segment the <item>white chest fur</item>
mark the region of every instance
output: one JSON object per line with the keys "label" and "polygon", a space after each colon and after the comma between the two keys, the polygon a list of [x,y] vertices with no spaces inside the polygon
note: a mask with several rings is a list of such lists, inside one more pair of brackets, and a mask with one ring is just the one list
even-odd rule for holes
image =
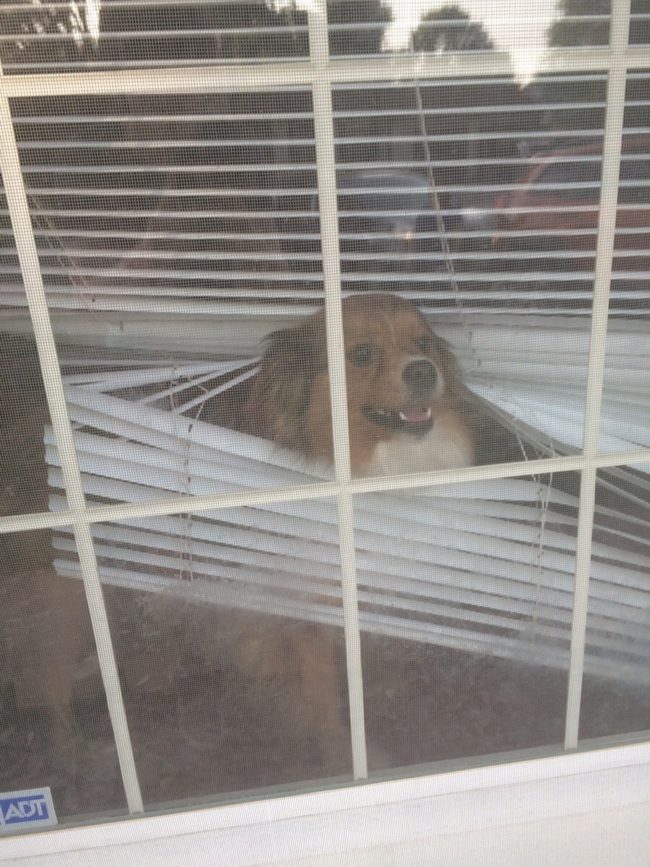
{"label": "white chest fur", "polygon": [[464,430],[459,430],[459,423],[449,423],[445,420],[438,420],[428,434],[421,438],[416,438],[407,433],[398,434],[389,441],[382,442],[377,445],[372,462],[365,473],[369,476],[406,474],[463,467],[473,465],[473,451],[470,439]]}

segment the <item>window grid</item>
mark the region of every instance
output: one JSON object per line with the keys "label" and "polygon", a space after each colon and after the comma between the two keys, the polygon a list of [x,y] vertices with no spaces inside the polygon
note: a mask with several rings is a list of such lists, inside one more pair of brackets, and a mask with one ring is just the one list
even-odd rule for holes
{"label": "window grid", "polygon": [[[540,72],[581,72],[605,69],[608,79],[603,168],[583,450],[581,455],[397,477],[351,480],[345,402],[335,398],[345,392],[345,365],[338,349],[342,344],[341,296],[331,90],[332,83],[444,77],[452,72],[455,78],[509,72],[508,55],[408,55],[329,59],[325,2],[309,11],[310,61],[270,61],[258,66],[234,64],[189,68],[108,71],[0,76],[0,130],[3,135],[2,174],[69,503],[69,511],[16,516],[0,519],[0,533],[73,524],[92,623],[130,812],[141,812],[143,807],[90,530],[93,522],[265,503],[333,496],[338,500],[346,646],[355,778],[366,777],[359,634],[354,559],[352,496],[358,493],[574,470],[582,473],[565,742],[565,748],[576,748],[582,683],[596,469],[650,460],[650,448],[600,455],[597,448],[611,269],[626,76],[629,69],[648,65],[647,47],[627,47],[631,0],[617,0],[612,7],[610,47],[554,50],[541,60]],[[317,147],[317,165],[334,432],[336,481],[282,490],[171,498],[161,502],[87,508],[81,482],[13,128],[9,99],[15,97],[69,94],[223,92],[267,89],[301,84],[312,87]]]}

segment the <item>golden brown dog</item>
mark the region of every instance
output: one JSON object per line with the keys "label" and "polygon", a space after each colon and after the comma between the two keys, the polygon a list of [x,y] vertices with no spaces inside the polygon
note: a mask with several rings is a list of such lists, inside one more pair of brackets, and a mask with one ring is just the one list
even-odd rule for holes
{"label": "golden brown dog", "polygon": [[[352,473],[357,476],[395,474],[467,466],[475,462],[472,427],[463,416],[464,395],[455,359],[447,344],[433,332],[415,305],[391,294],[366,294],[347,297],[343,302],[348,414]],[[297,326],[270,334],[265,354],[240,418],[240,425],[245,431],[271,440],[310,457],[332,459],[334,450],[326,347],[325,316],[322,310]]]}
{"label": "golden brown dog", "polygon": [[[454,357],[448,345],[434,333],[416,306],[391,294],[366,294],[347,297],[342,305],[344,331],[351,466],[354,476],[384,475],[460,467],[474,463],[474,427],[465,418],[467,399]],[[296,719],[320,731],[326,768],[338,771],[348,767],[350,746],[341,693],[343,646],[340,628],[232,611],[228,616],[229,645],[242,670],[256,675],[260,681],[288,691]],[[236,427],[309,457],[332,460],[334,451],[324,312],[320,311],[296,326],[270,334],[259,369],[238,412],[234,411]]]}

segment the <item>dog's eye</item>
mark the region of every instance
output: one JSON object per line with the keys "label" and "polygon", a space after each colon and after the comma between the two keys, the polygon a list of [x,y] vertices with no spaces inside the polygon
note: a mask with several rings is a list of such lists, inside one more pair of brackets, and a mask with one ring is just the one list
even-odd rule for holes
{"label": "dog's eye", "polygon": [[415,338],[415,343],[421,352],[430,352],[433,347],[433,339],[431,335],[422,335]]}
{"label": "dog's eye", "polygon": [[350,358],[355,365],[361,367],[368,366],[373,363],[376,358],[377,350],[372,344],[361,344],[353,349],[350,354]]}

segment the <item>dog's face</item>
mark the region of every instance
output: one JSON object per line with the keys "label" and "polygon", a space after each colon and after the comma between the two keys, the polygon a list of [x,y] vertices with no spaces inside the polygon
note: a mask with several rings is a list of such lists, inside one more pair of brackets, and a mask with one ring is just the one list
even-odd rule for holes
{"label": "dog's face", "polygon": [[377,439],[389,439],[396,431],[417,437],[429,432],[434,424],[434,409],[447,389],[447,383],[452,377],[445,347],[433,333],[419,312],[410,306],[395,303],[396,299],[380,296],[381,302],[364,308],[359,302],[346,306],[344,322],[348,405],[351,425],[357,426],[366,422]]}
{"label": "dog's face", "polygon": [[[457,409],[460,384],[454,357],[445,342],[435,335],[416,306],[393,295],[366,294],[348,297],[343,303],[347,395],[352,469],[356,475],[414,471],[472,464],[472,438]],[[333,457],[333,446],[324,313],[319,312],[297,327],[273,335],[263,362],[250,411],[263,408],[269,417],[272,429],[267,436],[314,457]]]}

